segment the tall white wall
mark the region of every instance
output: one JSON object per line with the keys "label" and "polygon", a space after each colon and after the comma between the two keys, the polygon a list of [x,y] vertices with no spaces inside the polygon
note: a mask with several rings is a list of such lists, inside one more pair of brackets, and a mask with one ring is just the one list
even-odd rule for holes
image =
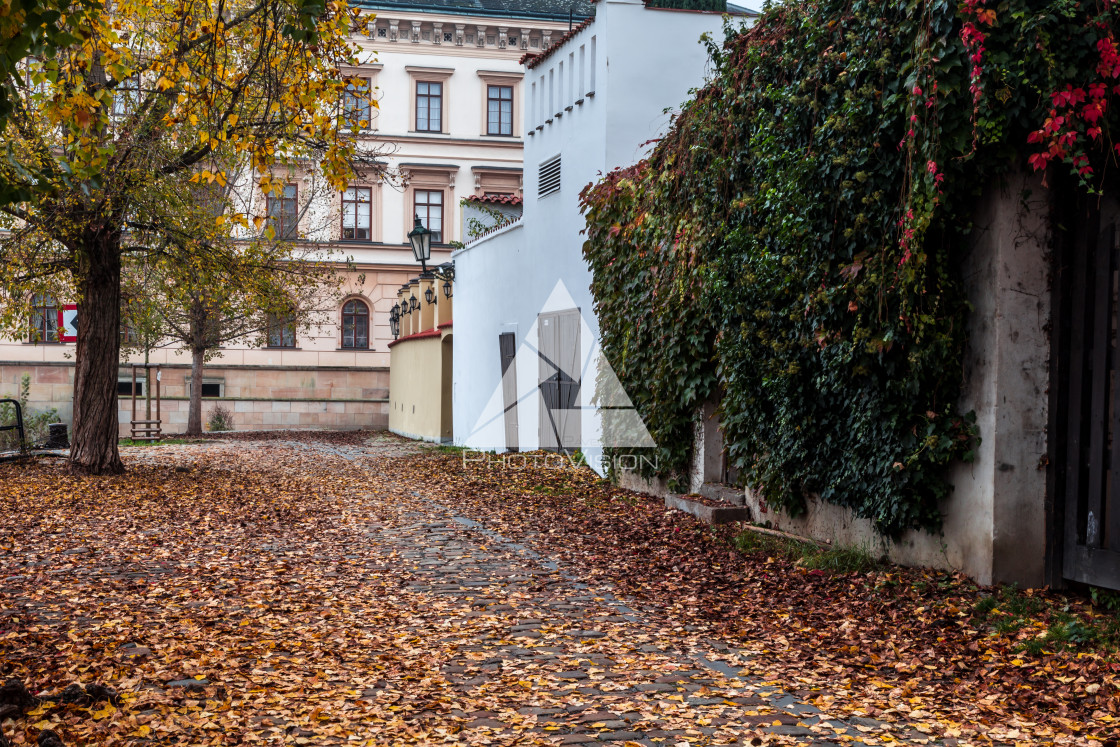
{"label": "tall white wall", "polygon": [[[665,131],[670,119],[664,109],[676,109],[705,78],[708,61],[706,48],[698,42],[704,32],[720,33],[723,18],[718,14],[646,9],[641,0],[607,0],[597,3],[595,19],[525,72],[524,214],[519,224],[491,235],[456,252],[454,391],[455,442],[488,449],[502,447],[500,421],[481,438],[476,428],[492,414],[495,394],[500,396],[499,334],[514,331],[518,346],[534,342],[537,316],[541,311],[578,307],[586,324],[581,339],[585,361],[600,335],[590,290],[591,274],[582,256],[584,220],[579,207],[579,191],[611,169],[637,162],[649,152],[647,142]],[[519,408],[519,446],[523,451],[539,445],[537,405]],[[558,155],[561,159],[561,189],[547,196],[539,197],[539,165]],[[537,384],[537,363],[534,356],[518,357],[518,389],[529,391]],[[585,393],[581,403],[586,406],[594,386],[595,370],[584,371]],[[599,429],[596,415],[585,412],[583,430],[585,438]]]}

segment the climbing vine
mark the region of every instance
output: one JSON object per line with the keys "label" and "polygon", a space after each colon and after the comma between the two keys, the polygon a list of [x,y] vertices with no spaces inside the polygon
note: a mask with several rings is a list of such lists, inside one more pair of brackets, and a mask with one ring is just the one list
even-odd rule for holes
{"label": "climbing vine", "polygon": [[646,161],[611,173],[583,192],[589,262],[605,354],[657,442],[661,475],[679,479],[687,470],[696,408],[717,397],[731,459],[770,503],[798,513],[809,494],[852,509],[887,533],[940,526],[940,502],[950,493],[945,466],[971,458],[980,436],[972,415],[958,411],[968,306],[960,270],[969,246],[970,219],[983,190],[1014,169],[1069,169],[1089,192],[1102,190],[1116,168],[1115,101],[1120,91],[1112,2],[818,0],[769,6],[750,29],[729,29],[725,44],[711,44],[714,71]]}

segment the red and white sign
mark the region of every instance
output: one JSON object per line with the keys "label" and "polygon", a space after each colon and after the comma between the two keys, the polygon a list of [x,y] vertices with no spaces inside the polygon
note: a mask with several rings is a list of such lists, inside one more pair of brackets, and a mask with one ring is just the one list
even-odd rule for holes
{"label": "red and white sign", "polygon": [[78,309],[77,305],[71,304],[61,307],[58,313],[58,338],[61,343],[77,343]]}

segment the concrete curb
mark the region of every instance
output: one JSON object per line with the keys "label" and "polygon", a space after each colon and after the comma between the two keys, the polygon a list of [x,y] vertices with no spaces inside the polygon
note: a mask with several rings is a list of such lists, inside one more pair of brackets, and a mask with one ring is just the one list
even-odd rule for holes
{"label": "concrete curb", "polygon": [[686,512],[709,524],[724,524],[739,521],[751,521],[750,509],[744,506],[713,506],[689,499],[680,495],[667,495],[664,499],[665,505],[669,508]]}

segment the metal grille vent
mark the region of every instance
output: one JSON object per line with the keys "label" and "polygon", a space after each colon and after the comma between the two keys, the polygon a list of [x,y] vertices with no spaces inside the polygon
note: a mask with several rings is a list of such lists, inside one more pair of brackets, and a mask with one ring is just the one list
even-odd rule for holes
{"label": "metal grille vent", "polygon": [[542,198],[546,196],[560,191],[561,185],[561,157],[557,156],[542,163],[539,168],[538,198]]}

